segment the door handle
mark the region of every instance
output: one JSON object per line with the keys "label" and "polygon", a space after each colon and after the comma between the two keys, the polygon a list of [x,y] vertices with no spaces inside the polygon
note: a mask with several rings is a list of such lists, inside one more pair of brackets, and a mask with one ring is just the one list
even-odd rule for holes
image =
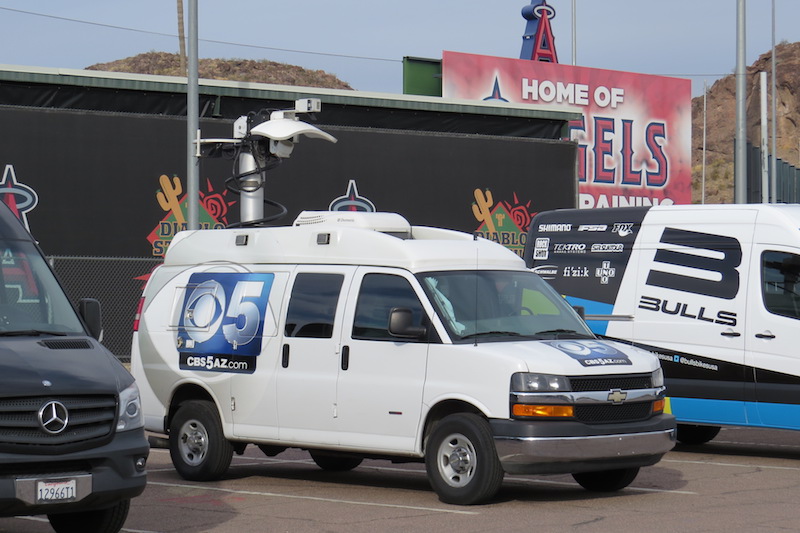
{"label": "door handle", "polygon": [[769,333],[757,333],[759,334],[755,334],[755,337],[759,339],[773,339],[777,337],[773,334]]}
{"label": "door handle", "polygon": [[349,367],[349,346],[343,346],[341,353],[341,368],[343,371],[347,371]]}
{"label": "door handle", "polygon": [[289,344],[284,344],[282,348],[282,357],[281,364],[283,368],[287,368],[289,364],[289,360],[290,348]]}
{"label": "door handle", "polygon": [[737,337],[741,336],[741,333],[732,331],[725,331],[720,333],[722,336],[731,337]]}

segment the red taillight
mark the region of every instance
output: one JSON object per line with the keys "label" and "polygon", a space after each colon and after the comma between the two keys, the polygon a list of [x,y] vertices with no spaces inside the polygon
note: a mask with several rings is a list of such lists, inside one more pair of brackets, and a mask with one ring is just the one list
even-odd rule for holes
{"label": "red taillight", "polygon": [[145,299],[144,296],[140,298],[135,315],[133,323],[133,331],[138,332],[141,315],[143,308]]}

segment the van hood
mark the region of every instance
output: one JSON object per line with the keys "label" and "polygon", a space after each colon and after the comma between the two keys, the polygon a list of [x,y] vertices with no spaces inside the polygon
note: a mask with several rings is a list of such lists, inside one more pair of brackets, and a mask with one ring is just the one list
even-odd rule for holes
{"label": "van hood", "polygon": [[526,365],[529,372],[563,375],[593,375],[652,372],[660,366],[655,354],[625,344],[603,339],[556,339],[537,341],[487,342],[477,344],[477,348],[496,353],[498,357],[520,359]]}
{"label": "van hood", "polygon": [[94,339],[83,337],[0,337],[0,395],[6,397],[62,394],[116,394],[134,380],[115,357]]}

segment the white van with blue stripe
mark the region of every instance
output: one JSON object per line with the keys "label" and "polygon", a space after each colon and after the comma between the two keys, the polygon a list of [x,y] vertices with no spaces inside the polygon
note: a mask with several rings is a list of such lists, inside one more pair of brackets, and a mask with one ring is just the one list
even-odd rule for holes
{"label": "white van with blue stripe", "polygon": [[526,263],[574,305],[583,307],[588,324],[596,334],[627,340],[658,353],[666,376],[669,409],[678,419],[678,441],[698,444],[712,439],[725,425],[800,429],[800,223],[800,205],[675,205],[591,210],[557,210],[538,214],[531,223],[525,254]]}

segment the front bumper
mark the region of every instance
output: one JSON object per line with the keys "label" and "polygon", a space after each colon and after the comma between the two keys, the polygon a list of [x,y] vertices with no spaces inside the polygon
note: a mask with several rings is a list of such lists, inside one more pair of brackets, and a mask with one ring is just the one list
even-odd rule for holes
{"label": "front bumper", "polygon": [[[103,446],[82,451],[57,455],[43,455],[0,453],[0,516],[34,515],[97,509],[111,506],[122,500],[138,496],[144,491],[146,483],[146,472],[135,467],[136,459],[148,456],[149,446],[143,429],[117,433],[112,441]],[[76,497],[71,501],[55,503],[37,504],[33,492],[37,481],[74,479],[76,483]]]}
{"label": "front bumper", "polygon": [[588,425],[579,422],[561,421],[490,420],[498,456],[505,471],[511,474],[542,474],[571,473],[647,466],[657,463],[675,444],[675,420],[672,415],[662,414],[645,421],[633,423]]}

